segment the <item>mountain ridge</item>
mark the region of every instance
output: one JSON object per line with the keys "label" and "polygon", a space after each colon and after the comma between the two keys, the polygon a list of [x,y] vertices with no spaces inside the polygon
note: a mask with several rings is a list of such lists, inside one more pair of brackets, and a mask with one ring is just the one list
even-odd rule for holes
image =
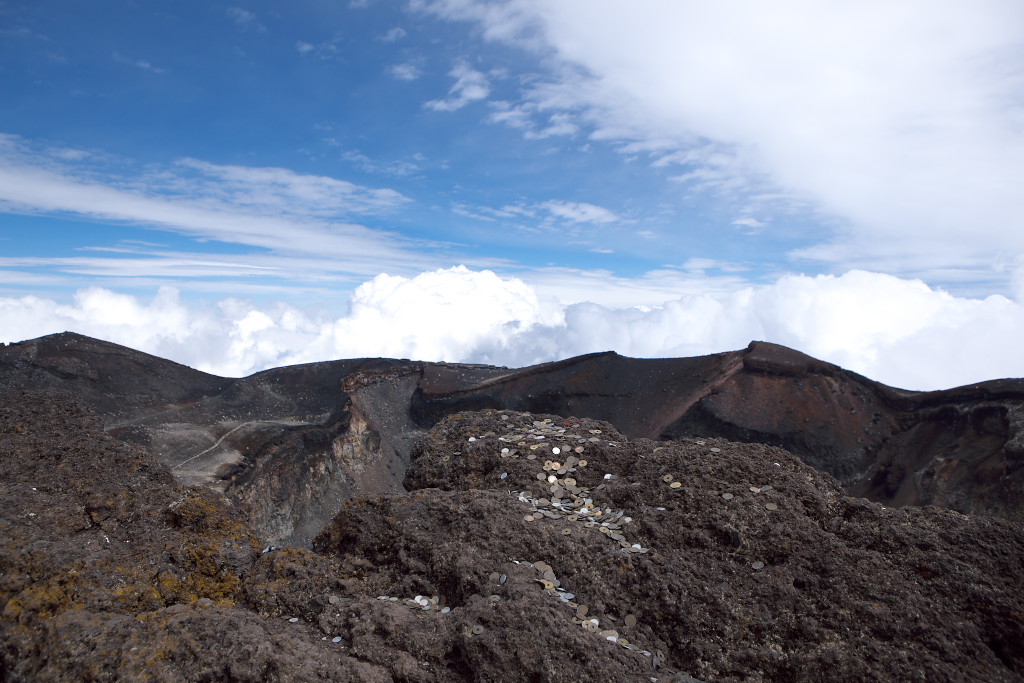
{"label": "mountain ridge", "polygon": [[837,477],[849,493],[890,505],[935,504],[969,514],[992,514],[1024,521],[1024,379],[1000,379],[925,393],[890,387],[802,353],[770,342],[753,341],[746,349],[690,358],[637,360],[606,351],[522,368],[375,358],[335,360],[269,369],[241,378],[220,377],[129,348],[74,333],[61,333],[0,347],[0,391],[43,388],[68,389],[96,411],[109,435],[150,449],[183,483],[211,485],[242,507],[266,543],[308,545],[340,504],[358,493],[400,492],[414,443],[446,416],[466,410],[504,409],[606,420],[631,438],[684,440],[706,436],[783,447],[814,467]]}

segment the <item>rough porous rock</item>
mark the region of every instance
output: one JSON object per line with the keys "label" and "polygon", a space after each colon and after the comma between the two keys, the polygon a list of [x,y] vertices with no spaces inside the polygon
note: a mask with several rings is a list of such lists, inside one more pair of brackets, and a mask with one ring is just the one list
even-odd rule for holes
{"label": "rough porous rock", "polygon": [[[608,423],[501,411],[457,414],[442,421],[417,448],[407,480],[408,494],[353,499],[315,542],[316,550],[363,558],[379,569],[375,589],[390,597],[445,596],[449,614],[385,602],[356,621],[327,619],[333,628],[361,628],[359,636],[381,648],[404,645],[450,677],[473,676],[480,680],[523,680],[526,671],[540,681],[669,679],[685,675],[705,680],[796,681],[834,680],[1007,681],[1024,679],[1024,535],[1017,524],[930,507],[893,509],[846,496],[835,481],[778,448],[708,439],[683,442],[628,441]],[[604,521],[617,525],[622,542],[600,531]],[[555,491],[539,474],[580,489]],[[548,566],[561,585],[541,584]],[[559,473],[570,456],[584,460]],[[573,500],[593,503],[583,515]],[[563,510],[551,503],[561,493]],[[585,619],[598,619],[589,631]]]}
{"label": "rough porous rock", "polygon": [[[204,488],[178,486],[166,468],[145,451],[103,435],[98,419],[68,393],[54,391],[14,392],[0,396],[0,681],[222,680],[251,681],[290,680],[391,681],[385,670],[352,658],[309,623],[311,594],[322,595],[343,576],[336,563],[299,549],[263,555],[248,523],[216,494]],[[295,624],[280,617],[284,609],[308,617]],[[307,580],[312,567],[316,580]]]}
{"label": "rough porous rock", "polygon": [[313,549],[260,547],[249,523],[216,492],[179,485],[152,454],[102,434],[98,420],[69,393],[15,391],[0,396],[0,680],[477,681],[823,680],[995,681],[1024,681],[1024,534],[1015,523],[932,508],[891,509],[845,496],[834,480],[777,448],[709,439],[679,442],[629,441],[604,422],[494,410],[447,417],[416,446],[404,493],[355,496],[317,537]]}

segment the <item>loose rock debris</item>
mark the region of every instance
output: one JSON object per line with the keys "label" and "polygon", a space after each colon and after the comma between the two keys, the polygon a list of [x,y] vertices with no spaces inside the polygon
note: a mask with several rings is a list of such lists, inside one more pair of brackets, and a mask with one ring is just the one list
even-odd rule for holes
{"label": "loose rock debris", "polygon": [[[35,404],[21,397],[0,407],[0,534],[2,670],[18,679],[129,678],[147,673],[157,680],[195,680],[215,671],[238,680],[477,681],[674,680],[812,681],[828,670],[833,680],[1020,680],[1024,677],[1021,567],[1024,544],[1019,526],[935,509],[888,509],[844,495],[835,482],[775,448],[715,440],[673,442],[627,441],[606,422],[501,411],[459,414],[442,421],[418,446],[406,483],[409,493],[362,496],[347,502],[310,551],[287,546],[268,553],[212,495],[180,487],[145,453],[112,444],[71,406],[51,397]],[[16,425],[45,424],[35,432]],[[48,447],[55,434],[65,446]]]}

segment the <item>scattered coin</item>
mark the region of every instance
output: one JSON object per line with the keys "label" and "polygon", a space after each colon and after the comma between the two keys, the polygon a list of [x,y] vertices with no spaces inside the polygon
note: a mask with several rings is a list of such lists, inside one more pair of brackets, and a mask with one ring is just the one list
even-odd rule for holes
{"label": "scattered coin", "polygon": [[765,566],[763,562],[759,561],[755,561],[757,562],[752,563],[751,567],[756,570],[760,570],[761,569]]}
{"label": "scattered coin", "polygon": [[730,500],[734,497],[733,494],[729,493],[722,493],[722,498],[726,500]]}
{"label": "scattered coin", "polygon": [[668,483],[672,482],[674,478],[672,474],[667,474],[662,477],[662,481]]}
{"label": "scattered coin", "polygon": [[481,635],[484,631],[484,630],[483,626],[479,625],[474,625],[472,628],[472,633],[476,635]]}
{"label": "scattered coin", "polygon": [[497,572],[492,572],[489,577],[489,580],[493,582],[497,582],[500,578],[501,575]]}
{"label": "scattered coin", "polygon": [[624,619],[625,625],[630,627],[635,626],[637,622],[637,618],[632,614],[627,614]]}
{"label": "scattered coin", "polygon": [[337,637],[332,638],[332,642],[335,643],[340,643],[342,640],[343,639],[339,636],[335,636]]}
{"label": "scattered coin", "polygon": [[777,510],[778,508],[777,504],[773,503],[767,503],[765,506],[766,509],[772,511]]}
{"label": "scattered coin", "polygon": [[675,481],[670,484],[670,487],[674,489],[679,488],[682,486],[681,482]]}
{"label": "scattered coin", "polygon": [[713,447],[709,449],[710,451],[716,453],[721,452],[721,450],[722,449]]}

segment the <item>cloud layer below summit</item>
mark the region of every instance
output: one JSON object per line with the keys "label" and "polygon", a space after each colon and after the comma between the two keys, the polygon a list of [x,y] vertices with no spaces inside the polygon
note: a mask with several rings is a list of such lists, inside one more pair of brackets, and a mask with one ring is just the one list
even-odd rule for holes
{"label": "cloud layer below summit", "polygon": [[381,275],[355,289],[346,315],[334,318],[280,303],[263,308],[232,298],[207,306],[186,304],[175,289],[165,288],[148,301],[97,287],[80,290],[69,305],[38,297],[0,298],[0,316],[5,322],[2,341],[12,342],[69,329],[129,346],[218,374],[236,376],[282,365],[337,358],[384,357],[521,366],[609,349],[633,357],[681,357],[741,348],[754,338],[784,344],[890,385],[919,390],[943,388],[1010,375],[1024,377],[1024,361],[1016,341],[1024,337],[1024,306],[998,295],[982,300],[959,298],[917,282],[856,270],[840,276],[786,276],[771,285],[684,296],[655,307],[608,308],[592,303],[561,304],[518,279],[460,267],[423,273],[411,278]]}

